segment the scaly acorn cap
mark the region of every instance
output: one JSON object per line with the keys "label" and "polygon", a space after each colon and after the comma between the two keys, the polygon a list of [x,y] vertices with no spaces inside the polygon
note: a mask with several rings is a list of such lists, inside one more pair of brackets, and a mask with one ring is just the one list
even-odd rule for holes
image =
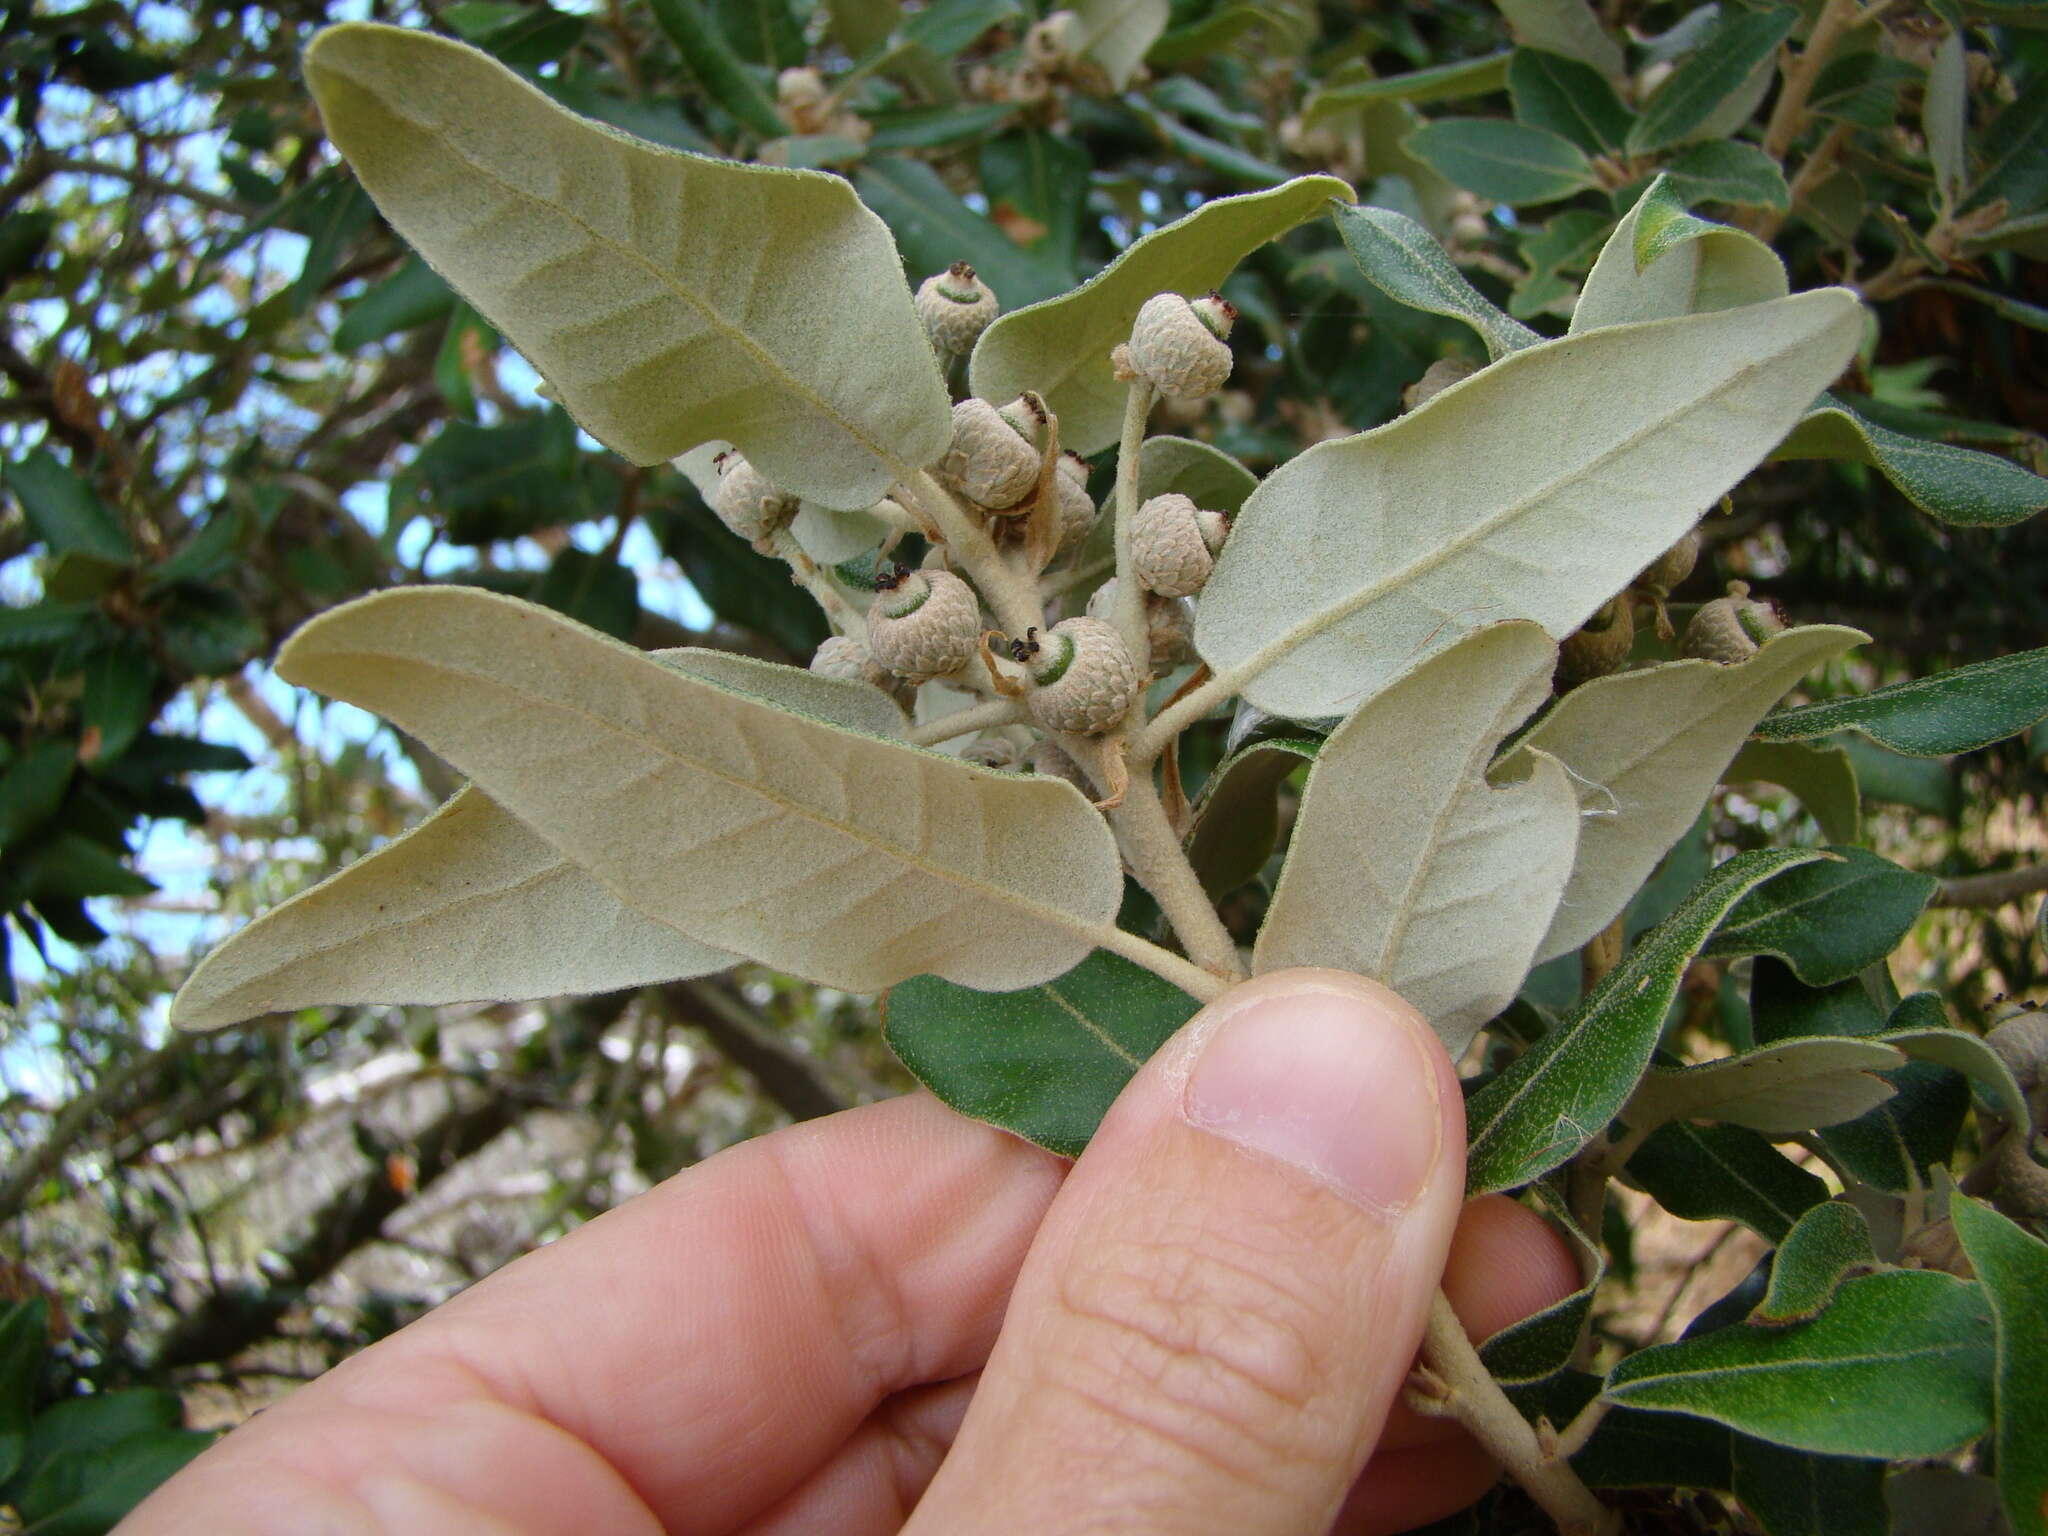
{"label": "scaly acorn cap", "polygon": [[1098,509],[1087,491],[1088,468],[1086,461],[1068,452],[1059,461],[1054,486],[1059,522],[1059,530],[1054,559],[1064,558],[1080,548],[1097,521]]}
{"label": "scaly acorn cap", "polygon": [[1040,453],[986,400],[970,398],[953,406],[952,436],[937,469],[942,481],[981,507],[999,512],[1019,505],[1036,486],[1040,468]]}
{"label": "scaly acorn cap", "polygon": [[1209,577],[1229,526],[1222,514],[1201,509],[1190,497],[1179,493],[1168,493],[1150,498],[1140,505],[1132,521],[1131,542],[1134,575],[1147,591],[1166,597],[1190,596],[1200,591]]}
{"label": "scaly acorn cap", "polygon": [[1109,730],[1124,718],[1145,680],[1115,626],[1091,617],[1064,619],[1036,643],[1038,650],[1025,661],[1033,682],[1025,701],[1032,718],[1048,730],[1095,734]]}
{"label": "scaly acorn cap", "polygon": [[942,354],[961,357],[971,352],[982,331],[996,318],[1000,307],[996,295],[966,261],[959,261],[944,272],[928,277],[918,290],[915,299],[916,312],[934,348]]}
{"label": "scaly acorn cap", "polygon": [[877,662],[894,674],[917,685],[960,669],[976,655],[982,629],[979,601],[971,588],[959,577],[943,570],[909,571],[899,566],[885,576],[868,614],[868,648]]}
{"label": "scaly acorn cap", "polygon": [[[1154,676],[1162,676],[1193,656],[1193,617],[1188,603],[1184,599],[1161,597],[1148,593],[1143,600],[1147,627],[1150,670]],[[1086,605],[1087,616],[1113,623],[1118,579],[1110,577],[1091,595]]]}
{"label": "scaly acorn cap", "polygon": [[1625,593],[1610,600],[1579,629],[1565,639],[1560,646],[1557,676],[1560,683],[1568,686],[1612,673],[1625,664],[1633,647],[1635,632],[1632,600]]}
{"label": "scaly acorn cap", "polygon": [[1178,294],[1166,293],[1149,298],[1138,312],[1125,353],[1129,367],[1169,398],[1187,400],[1204,398],[1218,390],[1230,376],[1233,360],[1227,341],[1237,311],[1216,293],[1194,302]]}
{"label": "scaly acorn cap", "polygon": [[715,514],[733,533],[752,542],[760,542],[787,524],[797,511],[799,499],[775,486],[736,452],[725,452],[715,460],[720,476],[711,504]]}
{"label": "scaly acorn cap", "polygon": [[1681,647],[1681,655],[1726,664],[1737,664],[1755,655],[1763,643],[1786,627],[1771,604],[1750,598],[1747,582],[1730,582],[1727,595],[1703,604],[1689,623]]}
{"label": "scaly acorn cap", "polygon": [[807,669],[815,675],[866,683],[886,689],[893,687],[899,680],[877,662],[867,646],[859,640],[846,636],[831,636],[819,644]]}
{"label": "scaly acorn cap", "polygon": [[1028,761],[1037,774],[1064,779],[1092,801],[1096,795],[1096,789],[1086,773],[1057,742],[1047,739],[1037,743],[1030,752]]}

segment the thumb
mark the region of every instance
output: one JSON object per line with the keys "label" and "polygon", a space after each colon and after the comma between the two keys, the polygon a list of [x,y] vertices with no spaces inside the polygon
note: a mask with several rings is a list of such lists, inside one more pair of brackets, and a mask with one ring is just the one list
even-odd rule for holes
{"label": "thumb", "polygon": [[1057,1196],[1020,1271],[1005,1322],[952,1450],[906,1529],[913,1532],[1229,1532],[1236,1536],[1317,1536],[1328,1528],[1371,1451],[1416,1351],[1461,1205],[1464,1143],[1461,1097],[1449,1058],[1416,1011],[1384,987],[1340,972],[1291,969],[1239,987],[1202,1011],[1132,1080]]}

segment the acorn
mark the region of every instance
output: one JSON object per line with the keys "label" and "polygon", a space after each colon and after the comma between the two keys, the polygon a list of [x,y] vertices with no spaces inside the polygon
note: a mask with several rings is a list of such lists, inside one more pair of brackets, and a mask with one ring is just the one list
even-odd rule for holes
{"label": "acorn", "polygon": [[1635,577],[1632,586],[1656,598],[1667,598],[1692,572],[1696,565],[1701,543],[1700,531],[1695,526]]}
{"label": "acorn", "polygon": [[898,565],[882,577],[868,616],[868,647],[875,660],[894,674],[916,684],[959,670],[977,654],[982,627],[979,603],[974,591],[959,577],[943,570],[910,570]]}
{"label": "acorn", "polygon": [[820,676],[866,683],[886,689],[893,687],[898,680],[877,662],[867,646],[859,640],[846,636],[831,636],[819,644],[810,662],[808,670]]}
{"label": "acorn", "polygon": [[1703,604],[1689,623],[1681,647],[1681,655],[1731,665],[1754,656],[1765,642],[1785,628],[1783,621],[1772,604],[1750,598],[1748,584],[1741,581],[1730,582],[1727,595]]}
{"label": "acorn", "polygon": [[715,460],[720,477],[711,504],[716,515],[735,534],[759,545],[791,520],[798,509],[798,498],[772,484],[735,451],[720,453]]}
{"label": "acorn", "polygon": [[1053,12],[1031,27],[1025,38],[1025,52],[1030,61],[1046,74],[1056,73],[1079,54],[1086,41],[1084,27],[1075,11],[1062,9]]}
{"label": "acorn", "polygon": [[1625,593],[1612,599],[1600,609],[1578,630],[1566,638],[1560,646],[1557,676],[1560,683],[1569,686],[1614,672],[1626,663],[1633,647],[1635,632],[1631,600]]}
{"label": "acorn", "polygon": [[1118,361],[1132,374],[1146,378],[1162,395],[1172,399],[1200,399],[1215,393],[1229,377],[1234,362],[1227,340],[1238,311],[1217,293],[1192,301],[1178,294],[1164,293],[1148,299],[1137,314],[1129,341]]}
{"label": "acorn", "polygon": [[958,261],[945,272],[931,276],[917,289],[915,309],[934,348],[942,354],[963,356],[971,352],[982,331],[995,319],[999,309],[998,298],[967,261]]}
{"label": "acorn", "polygon": [[[1163,675],[1193,656],[1193,615],[1184,599],[1161,597],[1148,593],[1144,600],[1148,639],[1150,670],[1155,677]],[[1086,606],[1087,616],[1113,623],[1118,581],[1111,576],[1090,597]]]}
{"label": "acorn", "polygon": [[1014,770],[1020,768],[1022,753],[1016,742],[1004,735],[995,734],[976,737],[959,753],[962,761],[985,767],[1004,770]]}
{"label": "acorn", "polygon": [[1145,681],[1116,627],[1096,618],[1080,617],[1063,620],[1041,638],[1035,630],[1013,645],[1012,656],[1027,668],[1032,684],[1025,701],[1033,719],[1048,730],[1100,734],[1122,721]]}
{"label": "acorn", "polygon": [[1200,591],[1208,578],[1228,531],[1228,520],[1220,513],[1199,508],[1190,497],[1175,492],[1150,498],[1140,505],[1133,519],[1131,535],[1134,574],[1147,591],[1166,597],[1189,596]]}
{"label": "acorn", "polygon": [[1401,399],[1404,412],[1415,410],[1448,388],[1479,371],[1480,365],[1464,357],[1446,357],[1433,362],[1418,380],[1404,388]]}
{"label": "acorn", "polygon": [[942,480],[980,507],[995,511],[1013,508],[1026,499],[1037,484],[1041,459],[1039,451],[987,401],[972,397],[954,406],[952,437],[937,469]]}
{"label": "acorn", "polygon": [[1092,801],[1096,795],[1096,789],[1086,773],[1056,741],[1046,739],[1038,742],[1031,751],[1028,759],[1034,772],[1041,775],[1063,779]]}
{"label": "acorn", "polygon": [[1057,465],[1052,489],[1058,520],[1053,560],[1065,558],[1078,552],[1097,523],[1098,508],[1086,489],[1091,468],[1084,459],[1068,451],[1062,454]]}

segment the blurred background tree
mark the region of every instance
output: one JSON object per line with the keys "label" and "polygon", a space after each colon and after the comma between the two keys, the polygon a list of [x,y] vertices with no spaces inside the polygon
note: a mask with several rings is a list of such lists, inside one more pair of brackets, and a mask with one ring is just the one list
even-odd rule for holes
{"label": "blurred background tree", "polygon": [[[2048,7],[1991,0],[1890,3],[1802,76],[1783,37],[1814,38],[1825,10],[1618,0],[1529,1],[1093,0],[1057,24],[1016,0],[669,0],[57,5],[11,0],[0,14],[0,278],[8,305],[0,346],[0,889],[7,1010],[0,1014],[0,1281],[53,1298],[38,1398],[144,1386],[177,1392],[193,1424],[227,1422],[530,1247],[742,1136],[906,1086],[876,1035],[874,1005],[754,971],[608,998],[480,1008],[315,1010],[212,1036],[171,1036],[164,1005],[197,956],[240,922],[403,829],[454,786],[443,764],[366,716],[296,694],[265,663],[297,623],[340,600],[395,584],[456,580],[526,596],[642,646],[711,645],[802,663],[825,629],[785,571],[725,534],[680,473],[630,467],[578,433],[521,358],[394,237],[324,142],[296,61],[319,24],[358,16],[438,29],[488,50],[567,106],[662,145],[845,173],[896,234],[911,282],[965,258],[1012,309],[1075,285],[1137,236],[1210,198],[1325,169],[1428,224],[1487,295],[1554,334],[1604,237],[1658,168],[1708,213],[1773,237],[1798,286],[1858,281],[1881,315],[1846,398],[1910,442],[1965,444],[2041,472],[2048,407]],[[1877,464],[1789,461],[1706,525],[1710,554],[1682,599],[1750,578],[1799,619],[1856,623],[1878,638],[1836,681],[1865,684],[2037,646],[2048,633],[2048,535],[1912,501]],[[1481,354],[1460,324],[1393,303],[1319,224],[1255,255],[1225,290],[1243,313],[1233,388],[1173,423],[1263,470],[1315,440],[1380,424],[1433,361]],[[1951,761],[1853,749],[1882,848],[1951,879],[2041,864],[2045,735],[2034,733]],[[1967,1022],[2048,969],[2025,874],[2006,898],[1931,914],[1914,953]],[[1752,787],[1723,796],[1704,835],[1723,848],[1818,831],[1792,798]],[[1676,125],[1661,84],[1688,69],[1721,115]],[[1605,116],[1558,115],[1610,47]],[[2037,493],[2015,468],[1979,488],[2004,508]]]}

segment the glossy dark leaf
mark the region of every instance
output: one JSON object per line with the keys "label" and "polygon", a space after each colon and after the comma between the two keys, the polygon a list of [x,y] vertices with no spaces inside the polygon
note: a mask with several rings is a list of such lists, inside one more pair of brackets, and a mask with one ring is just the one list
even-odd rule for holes
{"label": "glossy dark leaf", "polygon": [[1947,524],[1969,527],[2002,527],[2031,518],[2048,506],[2048,480],[1998,455],[1973,450],[1893,429],[1867,417],[1832,394],[1824,394],[1773,453],[1773,459],[1833,458],[1872,465],[1920,510]]}
{"label": "glossy dark leaf", "polygon": [[1606,1396],[1619,1404],[1701,1416],[1777,1444],[1824,1454],[1895,1459],[1945,1455],[1982,1435],[1991,1426],[1992,1325],[1981,1289],[1937,1271],[1893,1271],[1844,1281],[1828,1309],[1813,1321],[1780,1329],[1744,1325],[1631,1354],[1610,1372]]}
{"label": "glossy dark leaf", "polygon": [[1654,1132],[1630,1158],[1626,1174],[1672,1214],[1686,1220],[1733,1220],[1743,1223],[1772,1243],[1781,1242],[1801,1216],[1827,1199],[1827,1186],[1820,1178],[1793,1163],[1759,1133],[1735,1126],[1680,1123],[1667,1125]]}
{"label": "glossy dark leaf", "polygon": [[99,735],[91,761],[104,762],[121,756],[151,718],[156,670],[144,644],[130,636],[95,654],[87,667],[79,714],[83,725]]}
{"label": "glossy dark leaf", "polygon": [[11,1302],[0,1308],[0,1484],[5,1484],[21,1465],[30,1432],[33,1403],[46,1342],[48,1303],[39,1297],[28,1302]]}
{"label": "glossy dark leaf", "polygon": [[883,1030],[891,1048],[916,1077],[948,1104],[968,1115],[1002,1126],[1065,1157],[1078,1156],[1115,1098],[1143,1062],[1199,1008],[1195,999],[1128,961],[1099,949],[1067,974],[1037,987],[1010,993],[979,992],[926,975],[893,987],[886,996]]}
{"label": "glossy dark leaf", "polygon": [[1993,1318],[1996,1349],[1995,1408],[1995,1456],[2001,1495],[2015,1531],[2023,1531],[2048,1519],[2048,1411],[2048,1245],[1990,1207],[1958,1194],[1950,1206],[1955,1229],[1988,1300]]}
{"label": "glossy dark leaf", "polygon": [[2025,215],[2048,201],[2048,74],[2037,68],[2019,96],[1979,135],[1979,143],[1990,151],[1990,157],[1967,202],[1974,208],[1999,199],[2007,201],[2011,216]]}
{"label": "glossy dark leaf", "polygon": [[1888,1536],[1890,1524],[1883,1493],[1884,1461],[1819,1455],[1789,1449],[1739,1434],[1733,1441],[1733,1493],[1769,1536]]}
{"label": "glossy dark leaf", "polygon": [[1516,49],[1509,64],[1507,83],[1519,122],[1563,136],[1591,155],[1621,149],[1633,117],[1603,73],[1580,60],[1531,48]]}
{"label": "glossy dark leaf", "polygon": [[46,822],[61,803],[76,762],[75,746],[68,740],[47,737],[33,741],[16,755],[0,778],[0,851],[13,847]]}
{"label": "glossy dark leaf", "polygon": [[1315,738],[1283,737],[1261,740],[1231,755],[1213,771],[1198,803],[1186,846],[1187,855],[1212,898],[1220,898],[1258,876],[1278,842],[1278,792],[1289,776],[1312,759],[1320,742]]}
{"label": "glossy dark leaf", "polygon": [[1075,264],[1091,165],[1087,150],[1070,138],[1039,128],[1026,128],[992,140],[983,147],[980,159],[982,189],[989,202],[992,219],[1010,229],[1018,244],[1056,260],[1071,272]]}
{"label": "glossy dark leaf", "polygon": [[1746,897],[1722,925],[1705,952],[1711,956],[1774,955],[1787,961],[1801,980],[1818,987],[1845,980],[1888,956],[1922,913],[1939,883],[1934,877],[1907,870],[1859,847],[1829,848],[1833,858],[1813,864]]}
{"label": "glossy dark leaf", "polygon": [[1468,1186],[1473,1194],[1522,1185],[1561,1164],[1606,1127],[1626,1101],[1646,1067],[1685,970],[1732,908],[1760,884],[1822,856],[1816,850],[1759,850],[1739,855],[1714,869],[1669,919],[1643,938],[1559,1027],[1545,1036],[1475,1096],[1468,1107]]}
{"label": "glossy dark leaf", "polygon": [[651,9],[657,24],[672,42],[708,97],[746,128],[763,139],[774,139],[788,130],[763,86],[747,67],[698,0],[651,0]]}
{"label": "glossy dark leaf", "polygon": [[1748,85],[1757,69],[1770,59],[1800,18],[1796,6],[1772,6],[1755,10],[1728,7],[1699,48],[1670,75],[1649,100],[1629,137],[1628,149],[1639,154],[1685,141],[1707,124],[1724,102]]}
{"label": "glossy dark leaf", "polygon": [[1712,140],[1687,146],[1673,157],[1665,167],[1678,194],[1689,203],[1712,202],[1783,210],[1789,206],[1789,187],[1779,166],[1759,149],[1737,140]]}
{"label": "glossy dark leaf", "polygon": [[1407,150],[1457,185],[1485,199],[1517,206],[1541,203],[1569,196],[1595,184],[1597,179],[1583,151],[1569,139],[1543,129],[1498,119],[1442,118],[1424,125],[1405,140]]}
{"label": "glossy dark leaf", "polygon": [[1473,288],[1428,231],[1406,215],[1391,209],[1364,205],[1337,208],[1333,214],[1341,237],[1366,279],[1401,305],[1463,321],[1479,335],[1493,361],[1544,339],[1539,333],[1509,317]]}
{"label": "glossy dark leaf", "polygon": [[571,547],[558,554],[531,594],[532,600],[617,638],[630,639],[639,616],[638,583],[634,573],[615,559]]}
{"label": "glossy dark leaf", "polygon": [[1942,756],[1972,750],[2017,734],[2048,715],[2048,649],[2039,649],[1961,667],[1854,696],[1823,701],[1768,715],[1755,730],[1760,739],[1775,741],[1806,740],[1845,730],[1857,731],[1892,751],[1918,757]]}
{"label": "glossy dark leaf", "polygon": [[968,207],[925,162],[885,154],[869,160],[853,178],[862,201],[883,218],[894,235],[914,284],[962,259],[968,261],[995,292],[1005,312],[1061,294],[1072,285],[1072,273],[1055,257],[1025,250],[987,218]]}
{"label": "glossy dark leaf", "polygon": [[456,298],[445,282],[420,257],[410,257],[397,271],[346,305],[332,340],[337,351],[351,352],[385,338],[432,323],[450,314]]}
{"label": "glossy dark leaf", "polygon": [[101,502],[87,483],[43,448],[35,448],[4,470],[5,483],[20,505],[32,536],[44,543],[53,555],[77,551],[117,564],[131,563],[134,557],[130,540],[112,511]]}

